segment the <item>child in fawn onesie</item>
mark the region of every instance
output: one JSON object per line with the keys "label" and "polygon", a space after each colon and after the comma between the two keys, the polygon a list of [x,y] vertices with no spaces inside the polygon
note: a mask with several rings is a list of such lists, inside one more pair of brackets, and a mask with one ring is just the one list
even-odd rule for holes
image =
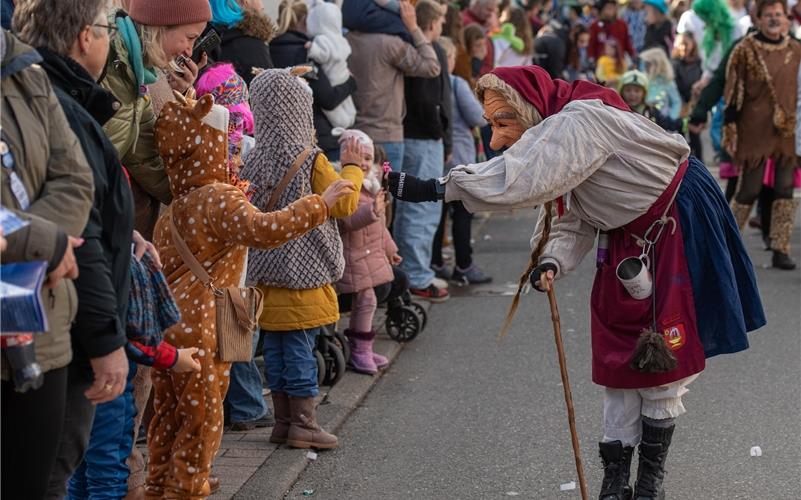
{"label": "child in fawn onesie", "polygon": [[277,212],[263,213],[251,205],[242,191],[229,183],[227,172],[227,141],[228,111],[221,106],[214,105],[212,96],[205,96],[195,103],[183,101],[167,103],[156,124],[155,133],[159,152],[164,161],[174,199],[157,223],[154,240],[164,266],[163,271],[176,298],[181,314],[181,322],[166,331],[164,340],[179,348],[198,348],[196,358],[201,364],[200,373],[178,373],[155,369],[153,373],[154,404],[155,414],[150,424],[148,435],[149,460],[146,494],[150,498],[204,498],[210,494],[209,474],[213,458],[218,450],[223,430],[223,400],[227,390],[230,364],[217,360],[214,293],[197,279],[182,260],[175,247],[171,227],[173,223],[190,250],[212,278],[216,287],[238,286],[242,275],[247,247],[272,248],[302,235],[327,220],[329,206],[352,187],[336,185],[321,196],[311,194]]}

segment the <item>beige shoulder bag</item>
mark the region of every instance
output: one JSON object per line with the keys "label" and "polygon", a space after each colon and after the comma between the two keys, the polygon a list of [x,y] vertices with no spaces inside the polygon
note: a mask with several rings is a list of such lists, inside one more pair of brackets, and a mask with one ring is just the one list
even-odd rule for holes
{"label": "beige shoulder bag", "polygon": [[214,286],[213,280],[194,256],[179,233],[171,213],[170,219],[172,239],[180,257],[194,275],[203,285],[211,290],[215,296],[216,316],[217,356],[220,362],[247,362],[252,360],[253,335],[263,308],[263,295],[260,289],[253,287],[243,287],[231,286],[221,289]]}

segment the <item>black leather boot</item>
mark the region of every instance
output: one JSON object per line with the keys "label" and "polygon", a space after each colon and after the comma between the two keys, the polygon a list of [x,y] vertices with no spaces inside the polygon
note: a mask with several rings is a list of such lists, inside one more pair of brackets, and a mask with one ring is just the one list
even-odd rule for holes
{"label": "black leather boot", "polygon": [[635,485],[634,500],[665,500],[665,494],[663,483],[666,472],[665,463],[674,430],[675,424],[663,428],[650,425],[644,417],[642,440],[639,446],[639,464],[637,478]]}
{"label": "black leather boot", "polygon": [[633,451],[633,447],[624,447],[618,439],[617,441],[599,443],[600,456],[602,460],[604,468],[604,476],[599,496],[599,500],[631,500],[632,496],[632,489],[629,483],[630,473],[630,467]]}

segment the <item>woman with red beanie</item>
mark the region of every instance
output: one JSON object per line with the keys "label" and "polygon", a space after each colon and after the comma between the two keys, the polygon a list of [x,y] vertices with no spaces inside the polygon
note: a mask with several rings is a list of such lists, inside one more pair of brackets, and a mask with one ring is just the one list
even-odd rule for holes
{"label": "woman with red beanie", "polygon": [[[477,81],[477,93],[493,131],[491,146],[506,153],[484,163],[456,167],[444,178],[425,181],[390,172],[389,191],[405,201],[461,200],[469,211],[544,206],[533,238],[531,258],[506,322],[511,319],[519,299],[519,289],[529,282],[541,292],[543,276],[548,282],[572,272],[597,243],[596,275],[591,298],[592,381],[604,388],[603,438],[598,446],[605,470],[599,498],[605,500],[664,498],[665,462],[675,429],[675,418],[686,412],[682,400],[688,386],[704,369],[706,358],[748,349],[747,333],[766,324],[751,262],[722,192],[703,164],[692,156],[683,137],[668,132],[630,109],[614,91],[581,80],[572,84],[551,78],[539,67],[497,68]],[[633,493],[629,476],[634,447],[639,444],[639,465]]]}
{"label": "woman with red beanie", "polygon": [[212,18],[208,0],[128,0],[128,13],[122,10],[115,11],[107,23],[115,36],[112,42],[102,85],[114,94],[120,105],[115,115],[103,128],[118,151],[122,162],[130,173],[135,205],[135,227],[147,240],[151,240],[160,205],[171,203],[171,193],[162,162],[154,146],[153,131],[156,117],[148,87],[159,79],[159,72],[166,72],[173,90],[184,93],[191,87],[198,73],[198,67],[205,65],[205,55],[198,66],[190,59],[194,44]]}

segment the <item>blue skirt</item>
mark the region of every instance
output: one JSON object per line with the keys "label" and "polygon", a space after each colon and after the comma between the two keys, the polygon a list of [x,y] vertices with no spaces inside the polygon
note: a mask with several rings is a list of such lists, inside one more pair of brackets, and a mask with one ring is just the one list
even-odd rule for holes
{"label": "blue skirt", "polygon": [[707,358],[720,354],[734,353],[748,348],[747,333],[765,325],[766,321],[752,264],[744,246],[738,226],[719,186],[703,164],[692,156],[676,201],[680,215],[680,224],[683,232],[685,255],[692,284],[696,313],[697,330]]}

